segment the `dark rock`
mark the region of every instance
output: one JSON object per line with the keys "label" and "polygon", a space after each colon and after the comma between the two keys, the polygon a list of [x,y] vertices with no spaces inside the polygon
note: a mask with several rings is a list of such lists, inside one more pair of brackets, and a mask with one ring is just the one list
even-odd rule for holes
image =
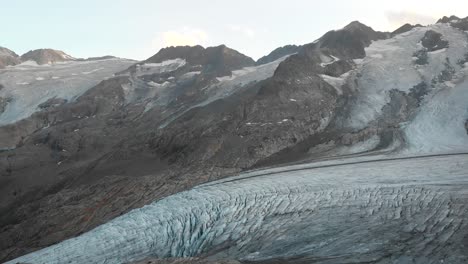
{"label": "dark rock", "polygon": [[463,31],[468,31],[468,17],[467,17],[463,19],[461,19],[455,22],[450,22],[451,26],[459,29]]}
{"label": "dark rock", "polygon": [[425,34],[423,38],[421,39],[421,43],[429,52],[447,48],[449,44],[447,40],[442,39],[442,34],[439,33],[432,30],[428,30]]}
{"label": "dark rock", "polygon": [[[357,21],[354,21],[341,30],[327,32],[323,37],[319,39],[319,45],[322,49],[326,48],[333,50],[333,54],[341,59],[363,58],[365,56],[365,52],[364,48],[370,45],[372,41],[387,38],[389,37],[389,33],[377,32],[371,28]],[[304,46],[304,49],[312,50],[316,48],[316,44],[309,44]]]}
{"label": "dark rock", "polygon": [[6,48],[0,47],[0,69],[4,68],[7,66],[13,66],[21,63],[21,61],[18,55],[14,52]]}
{"label": "dark rock", "polygon": [[68,101],[65,99],[55,97],[53,98],[52,98],[43,103],[39,104],[38,108],[39,107],[41,109],[47,109],[59,106],[66,103]]}
{"label": "dark rock", "polygon": [[21,56],[21,60],[26,61],[30,60],[35,62],[40,65],[73,60],[75,59],[70,56],[62,51],[50,49],[36,49],[38,50],[33,50],[26,53]]}
{"label": "dark rock", "polygon": [[421,49],[413,54],[413,57],[416,57],[415,63],[419,65],[425,65],[429,63],[428,60],[429,59],[428,57],[427,50],[425,49]]}
{"label": "dark rock", "polygon": [[223,76],[230,75],[232,71],[238,69],[249,66],[253,66],[255,63],[253,59],[223,45],[220,46],[204,48],[200,46],[188,46],[170,47],[162,49],[155,55],[144,61],[147,63],[160,63],[164,61],[178,58],[185,59],[190,65],[202,65],[204,73],[212,73],[218,76]]}
{"label": "dark rock", "polygon": [[418,106],[420,105],[424,97],[429,91],[429,86],[424,82],[422,82],[416,85],[412,88],[410,90],[409,96],[415,99],[416,99]]}
{"label": "dark rock", "polygon": [[257,60],[256,65],[260,65],[275,61],[276,60],[287,55],[293,54],[298,52],[301,48],[301,46],[293,45],[287,45],[282,47],[281,47],[274,50],[269,54]]}
{"label": "dark rock", "polygon": [[8,104],[9,103],[11,102],[11,98],[6,98],[0,97],[0,114],[2,114],[5,110]]}
{"label": "dark rock", "polygon": [[436,23],[449,23],[455,20],[458,20],[456,21],[460,20],[460,18],[456,16],[453,15],[449,17],[445,16],[437,21]]}
{"label": "dark rock", "polygon": [[354,63],[353,63],[349,61],[341,60],[339,60],[327,65],[326,65],[324,70],[324,74],[335,77],[338,77],[345,73],[349,71],[353,68]]}
{"label": "dark rock", "polygon": [[418,27],[422,27],[423,26],[419,24],[413,25],[407,23],[405,24],[394,31],[391,34],[392,37],[397,35],[400,34],[407,32],[413,29],[414,28]]}
{"label": "dark rock", "polygon": [[432,81],[433,84],[437,83],[441,83],[447,81],[451,81],[455,72],[456,72],[449,59],[450,58],[446,58],[446,62],[444,64],[445,68],[444,69],[439,75],[435,77]]}

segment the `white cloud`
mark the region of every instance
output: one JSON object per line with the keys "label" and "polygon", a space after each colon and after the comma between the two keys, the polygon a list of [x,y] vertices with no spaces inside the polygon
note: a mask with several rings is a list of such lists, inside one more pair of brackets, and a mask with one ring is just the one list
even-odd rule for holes
{"label": "white cloud", "polygon": [[256,32],[251,28],[246,26],[236,25],[232,25],[232,24],[227,26],[229,30],[233,32],[242,34],[250,38],[254,38],[256,34]]}
{"label": "white cloud", "polygon": [[180,29],[161,32],[153,39],[152,44],[153,48],[158,49],[170,46],[180,46],[187,45],[191,46],[198,45],[203,45],[207,42],[208,38],[208,34],[203,30],[189,27],[185,27]]}

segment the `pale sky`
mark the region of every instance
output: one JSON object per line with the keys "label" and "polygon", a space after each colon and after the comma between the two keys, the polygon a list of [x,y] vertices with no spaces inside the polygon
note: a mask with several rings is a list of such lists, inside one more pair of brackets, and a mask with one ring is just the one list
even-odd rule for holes
{"label": "pale sky", "polygon": [[406,22],[426,24],[431,24],[444,15],[468,16],[468,1],[464,0],[393,0],[389,1],[371,0],[284,0],[280,1],[268,0],[233,0],[229,1],[211,0],[86,0],[75,1],[61,0],[0,0],[0,25],[2,25],[0,45],[11,49],[20,55],[32,49],[45,48],[60,49],[75,57],[85,57],[109,55],[142,60],[153,55],[162,47],[174,45],[191,45],[200,44],[206,47],[224,44],[256,59],[285,44],[303,44],[312,42],[331,29],[339,29],[355,19],[377,30],[392,31]]}

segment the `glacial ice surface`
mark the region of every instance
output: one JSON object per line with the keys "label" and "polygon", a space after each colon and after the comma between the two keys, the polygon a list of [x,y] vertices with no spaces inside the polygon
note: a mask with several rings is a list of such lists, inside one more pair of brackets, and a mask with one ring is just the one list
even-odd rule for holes
{"label": "glacial ice surface", "polygon": [[121,263],[151,257],[184,257],[206,254],[214,258],[234,258],[254,261],[279,258],[309,257],[318,263],[332,263],[348,261],[360,262],[388,259],[398,262],[406,259],[428,263],[444,260],[448,263],[462,263],[468,256],[463,246],[464,236],[468,235],[467,223],[468,211],[468,155],[453,155],[404,159],[369,160],[358,158],[344,160],[339,164],[303,165],[259,171],[202,185],[185,192],[179,193],[130,212],[82,235],[8,262],[43,263]]}

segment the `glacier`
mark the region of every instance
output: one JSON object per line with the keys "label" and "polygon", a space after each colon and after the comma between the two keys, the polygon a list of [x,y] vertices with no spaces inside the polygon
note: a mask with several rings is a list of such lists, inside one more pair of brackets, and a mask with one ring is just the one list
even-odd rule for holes
{"label": "glacier", "polygon": [[[382,107],[390,101],[389,92],[395,89],[407,93],[421,81],[433,85],[414,114],[401,127],[404,137],[402,148],[391,153],[355,156],[349,154],[374,149],[381,139],[375,136],[353,146],[337,151],[347,156],[308,163],[249,171],[236,176],[204,184],[168,197],[132,211],[79,236],[18,258],[6,263],[125,263],[151,257],[160,258],[202,256],[213,259],[233,259],[256,262],[293,259],[317,263],[468,263],[468,136],[465,126],[468,116],[468,95],[467,66],[455,63],[468,52],[468,34],[443,23],[414,29],[390,39],[375,41],[366,50],[367,57],[356,61],[356,69],[337,78],[322,77],[337,90],[353,76],[360,75],[356,83],[357,95],[352,104],[347,125],[357,130],[362,129],[381,116]],[[219,77],[217,84],[206,88],[214,98],[221,98],[236,91],[238,84],[257,81],[271,76],[281,60],[269,64],[235,71],[232,76]],[[448,48],[428,53],[428,64],[415,65],[413,55],[422,48],[420,41],[427,30],[439,31],[450,44]],[[446,60],[451,62],[454,73],[450,80],[436,83],[431,82],[444,70]],[[170,63],[151,65],[154,69],[165,66],[179,67],[181,60]],[[170,83],[156,87],[161,94],[170,88]],[[209,99],[198,104],[207,104]]]}
{"label": "glacier", "polygon": [[342,261],[373,261],[391,259],[398,262],[409,259],[423,263],[445,260],[449,263],[460,263],[468,258],[462,244],[466,243],[468,208],[468,153],[459,155],[372,159],[361,157],[250,172],[239,176],[205,184],[132,211],[87,233],[6,263],[123,263],[150,257],[182,257],[208,255],[212,258],[230,258],[253,261],[279,258],[312,257],[316,263],[334,263]]}

